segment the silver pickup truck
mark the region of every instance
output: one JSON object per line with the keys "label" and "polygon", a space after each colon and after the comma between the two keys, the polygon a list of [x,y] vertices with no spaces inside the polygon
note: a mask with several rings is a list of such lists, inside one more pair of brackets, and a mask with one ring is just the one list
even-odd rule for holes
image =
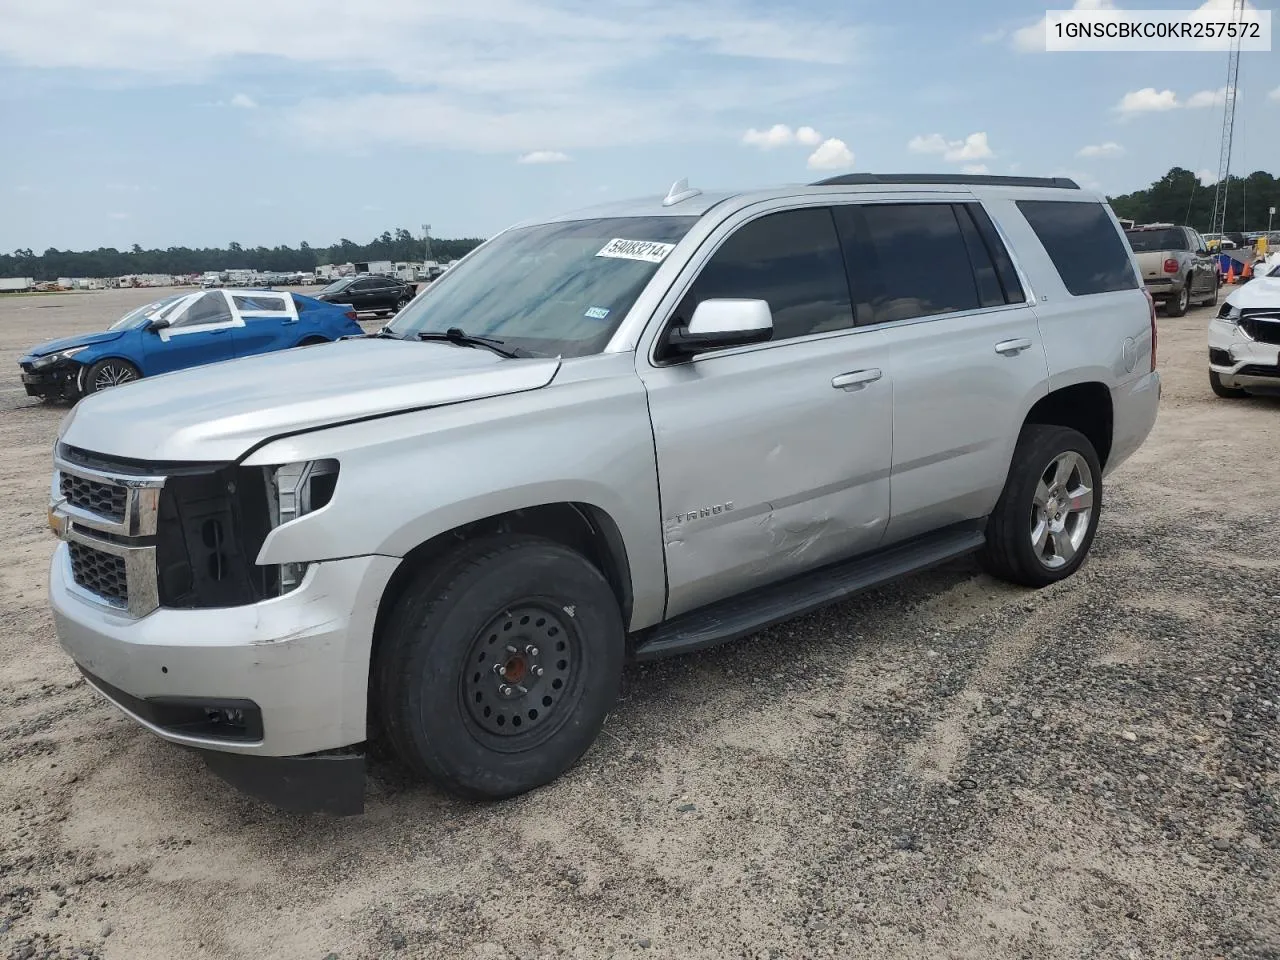
{"label": "silver pickup truck", "polygon": [[383,742],[410,771],[469,798],[502,798],[535,788],[565,773],[593,743],[616,699],[624,663],[722,644],[895,578],[976,551],[992,574],[1034,589],[1067,578],[1083,564],[1099,524],[1104,478],[1143,444],[1158,413],[1155,311],[1106,199],[1062,179],[863,175],[765,190],[708,194],[679,183],[667,194],[512,227],[478,247],[375,335],[145,379],[85,398],[65,419],[56,442],[50,522],[59,537],[48,585],[59,640],[94,689],[155,734],[201,752],[216,774],[283,808],[353,813],[363,808],[366,745]]}
{"label": "silver pickup truck", "polygon": [[1217,303],[1221,279],[1218,261],[1209,251],[1203,239],[1193,228],[1166,223],[1137,226],[1126,230],[1126,236],[1135,254],[1144,284],[1156,302],[1164,305],[1167,314],[1172,317],[1183,316],[1193,303],[1212,305]]}

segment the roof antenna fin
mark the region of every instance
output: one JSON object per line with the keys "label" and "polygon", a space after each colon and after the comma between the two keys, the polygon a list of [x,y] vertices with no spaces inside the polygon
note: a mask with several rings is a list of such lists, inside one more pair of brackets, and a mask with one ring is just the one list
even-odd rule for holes
{"label": "roof antenna fin", "polygon": [[689,188],[688,178],[683,178],[672,185],[667,195],[663,201],[663,206],[671,206],[694,196],[699,195],[702,191],[696,188]]}

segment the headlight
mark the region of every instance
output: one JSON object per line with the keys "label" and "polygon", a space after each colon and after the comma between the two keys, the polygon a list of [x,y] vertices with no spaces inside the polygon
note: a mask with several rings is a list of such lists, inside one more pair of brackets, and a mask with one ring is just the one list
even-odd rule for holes
{"label": "headlight", "polygon": [[1230,304],[1224,303],[1220,309],[1218,314],[1218,318],[1228,323],[1234,324],[1238,324],[1241,317],[1241,313],[1239,308]]}
{"label": "headlight", "polygon": [[[298,462],[264,468],[270,524],[273,529],[323,507],[330,501],[335,488],[339,470],[338,461],[331,459],[306,462]],[[279,593],[283,595],[300,585],[308,565],[304,562],[279,564]]]}
{"label": "headlight", "polygon": [[36,369],[43,369],[69,359],[84,350],[89,346],[85,345],[67,349],[35,359],[32,363],[32,367]]}

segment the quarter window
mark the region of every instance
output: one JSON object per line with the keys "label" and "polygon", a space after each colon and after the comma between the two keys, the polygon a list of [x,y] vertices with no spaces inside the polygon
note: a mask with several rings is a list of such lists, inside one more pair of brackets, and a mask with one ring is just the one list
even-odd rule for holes
{"label": "quarter window", "polygon": [[1103,204],[1097,202],[1030,200],[1019,200],[1017,205],[1041,242],[1071,295],[1077,296],[1139,288],[1139,283],[1132,267],[1130,252]]}
{"label": "quarter window", "polygon": [[806,208],[765,215],[742,226],[725,241],[702,270],[676,312],[677,322],[688,323],[698,303],[708,299],[731,298],[762,299],[769,303],[774,324],[773,342],[853,327],[848,281],[831,211],[826,208]]}
{"label": "quarter window", "polygon": [[[980,306],[978,287],[966,244],[953,206],[945,203],[889,204],[845,205],[834,210],[853,291],[858,325],[875,324],[976,309]],[[994,289],[988,281],[988,293],[994,296]]]}
{"label": "quarter window", "polygon": [[284,313],[288,311],[284,297],[253,294],[255,295],[233,295],[234,306],[243,313]]}

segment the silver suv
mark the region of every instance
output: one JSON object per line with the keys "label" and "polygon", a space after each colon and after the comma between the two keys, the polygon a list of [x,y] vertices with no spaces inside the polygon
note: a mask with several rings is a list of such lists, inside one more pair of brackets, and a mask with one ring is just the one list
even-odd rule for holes
{"label": "silver suv", "polygon": [[514,227],[485,242],[375,335],[150,378],[84,399],[65,419],[56,445],[50,523],[62,539],[52,560],[50,596],[60,642],[99,693],[157,735],[200,751],[216,774],[282,807],[350,813],[362,810],[366,744],[382,742],[412,771],[468,798],[506,798],[554,780],[584,755],[614,704],[624,663],[710,647],[975,550],[994,575],[1034,588],[1070,577],[1084,561],[1099,522],[1104,477],[1138,448],[1154,425],[1160,393],[1153,305],[1106,199],[1059,179],[853,175],[772,190],[707,194],[679,182],[669,194]]}

